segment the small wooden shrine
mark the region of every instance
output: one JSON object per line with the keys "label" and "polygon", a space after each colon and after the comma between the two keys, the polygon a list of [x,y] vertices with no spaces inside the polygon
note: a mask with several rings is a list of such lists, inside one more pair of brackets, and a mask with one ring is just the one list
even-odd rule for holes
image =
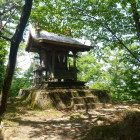
{"label": "small wooden shrine", "polygon": [[64,83],[73,82],[79,86],[79,82],[77,82],[77,71],[76,64],[77,52],[81,52],[88,51],[93,47],[85,45],[81,43],[75,39],[62,35],[60,36],[56,34],[45,31],[38,31],[32,30],[29,35],[28,42],[26,47],[26,51],[30,52],[34,52],[38,54],[39,55],[34,58],[35,59],[35,63],[36,65],[33,71],[34,73],[33,82],[34,80],[34,85],[41,85],[44,83],[48,83],[53,86],[56,82],[58,87],[60,83]]}

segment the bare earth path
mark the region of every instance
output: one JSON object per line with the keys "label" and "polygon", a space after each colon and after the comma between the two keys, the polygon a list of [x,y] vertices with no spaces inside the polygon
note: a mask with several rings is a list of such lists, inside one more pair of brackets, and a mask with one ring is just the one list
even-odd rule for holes
{"label": "bare earth path", "polygon": [[13,100],[9,102],[8,109],[3,121],[1,125],[2,133],[4,137],[4,140],[71,140],[76,139],[76,140],[80,139],[94,126],[104,125],[108,125],[112,123],[115,123],[121,120],[122,115],[125,111],[130,110],[135,110],[139,111],[140,107],[140,105],[138,104],[118,104],[114,105],[108,104],[108,108],[98,108],[87,113],[85,111],[79,112],[74,111],[64,112],[53,109],[49,109],[44,111],[42,110],[33,110],[29,107],[23,104],[21,104],[20,100],[16,99],[13,99]]}

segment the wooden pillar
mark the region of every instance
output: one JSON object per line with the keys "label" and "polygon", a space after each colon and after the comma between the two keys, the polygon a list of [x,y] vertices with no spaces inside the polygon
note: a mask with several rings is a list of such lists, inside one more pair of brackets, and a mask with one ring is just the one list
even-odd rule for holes
{"label": "wooden pillar", "polygon": [[36,79],[35,71],[33,71],[33,84],[36,85],[36,80],[35,77]]}
{"label": "wooden pillar", "polygon": [[52,56],[51,57],[50,52],[48,52],[42,49],[41,52],[42,59],[41,60],[41,67],[45,68],[46,72],[46,75],[45,75],[47,78],[47,80],[53,80],[54,78],[54,74],[55,60],[55,51],[52,52]]}
{"label": "wooden pillar", "polygon": [[41,67],[46,67],[47,65],[47,55],[45,50],[41,49],[41,55],[40,53],[41,57]]}
{"label": "wooden pillar", "polygon": [[56,52],[54,50],[52,53],[52,67],[51,76],[52,80],[54,80],[55,68],[55,56]]}
{"label": "wooden pillar", "polygon": [[77,81],[77,74],[76,61],[76,52],[73,52],[73,60],[74,72],[74,80]]}

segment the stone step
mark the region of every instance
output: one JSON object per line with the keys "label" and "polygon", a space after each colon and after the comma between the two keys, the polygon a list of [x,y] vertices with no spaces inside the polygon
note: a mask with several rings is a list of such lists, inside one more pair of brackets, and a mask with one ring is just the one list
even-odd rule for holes
{"label": "stone step", "polygon": [[73,99],[82,98],[96,98],[93,96],[81,96],[83,97],[76,96],[78,97],[73,97]]}
{"label": "stone step", "polygon": [[93,96],[93,94],[90,90],[84,89],[86,90],[82,89],[84,90],[77,90],[77,91],[72,93],[72,96],[75,97],[80,97]]}
{"label": "stone step", "polygon": [[97,97],[91,96],[87,96],[83,97],[73,97],[72,100],[73,98],[73,103],[76,104],[81,104],[79,103],[83,104],[90,103],[94,103],[98,101]]}
{"label": "stone step", "polygon": [[83,110],[90,109],[101,108],[105,105],[102,103],[90,103],[86,104],[74,104],[74,110]]}

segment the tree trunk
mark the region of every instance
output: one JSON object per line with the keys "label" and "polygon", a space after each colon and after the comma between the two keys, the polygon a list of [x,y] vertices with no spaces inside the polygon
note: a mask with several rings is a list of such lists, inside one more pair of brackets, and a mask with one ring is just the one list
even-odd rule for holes
{"label": "tree trunk", "polygon": [[13,76],[15,68],[17,55],[19,45],[22,39],[24,30],[25,30],[26,25],[30,15],[32,6],[32,1],[34,0],[25,0],[25,5],[23,6],[22,13],[20,19],[20,21],[16,29],[15,33],[12,38],[11,41],[10,51],[8,63],[5,76],[4,81],[3,87],[2,90],[2,96],[0,104],[0,115],[4,115],[3,114],[6,110],[8,94],[9,90],[11,86]]}

